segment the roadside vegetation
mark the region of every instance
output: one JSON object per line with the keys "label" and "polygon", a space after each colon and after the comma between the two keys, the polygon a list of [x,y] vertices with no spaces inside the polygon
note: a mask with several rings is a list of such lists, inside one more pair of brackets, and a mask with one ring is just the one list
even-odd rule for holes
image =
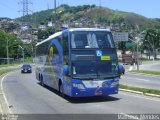
{"label": "roadside vegetation", "polygon": [[8,70],[0,71],[0,76],[3,74],[13,71],[13,69],[11,70],[12,69]]}
{"label": "roadside vegetation", "polygon": [[29,64],[33,63],[33,59],[30,57],[31,58],[24,59],[24,63],[23,63],[22,59],[21,61],[17,61],[10,64],[4,64],[0,65],[0,68],[5,67],[14,66],[22,64],[27,64],[28,63]]}
{"label": "roadside vegetation", "polygon": [[160,90],[150,89],[142,88],[129,86],[124,85],[120,84],[120,88],[123,89],[131,90],[135,91],[142,92],[145,94],[146,93],[153,94],[160,95]]}

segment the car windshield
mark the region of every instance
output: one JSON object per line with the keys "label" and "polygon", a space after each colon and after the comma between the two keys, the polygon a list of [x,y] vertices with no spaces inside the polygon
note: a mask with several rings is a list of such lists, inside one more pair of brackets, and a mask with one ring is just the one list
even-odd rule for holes
{"label": "car windshield", "polygon": [[31,68],[31,66],[27,64],[26,64],[21,67],[25,68]]}
{"label": "car windshield", "polygon": [[93,62],[89,61],[77,61],[73,63],[72,70],[73,78],[86,79],[86,80],[89,79],[105,79],[110,78],[116,76],[118,76],[117,68],[117,64],[116,61],[91,61]]}
{"label": "car windshield", "polygon": [[74,31],[76,32],[72,32],[71,37],[71,47],[74,48],[89,48],[87,49],[92,48],[114,48],[115,46],[110,32],[100,31],[93,31],[95,32],[87,31]]}

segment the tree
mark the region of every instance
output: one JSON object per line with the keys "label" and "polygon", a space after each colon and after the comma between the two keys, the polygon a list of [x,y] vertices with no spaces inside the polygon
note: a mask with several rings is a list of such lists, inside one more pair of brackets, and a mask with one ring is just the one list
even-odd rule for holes
{"label": "tree", "polygon": [[47,38],[51,35],[54,34],[55,30],[52,28],[50,27],[45,30],[38,30],[37,37],[38,35],[38,39],[43,40]]}
{"label": "tree", "polygon": [[8,49],[9,57],[15,58],[17,55],[17,49],[15,49],[15,46],[19,45],[23,45],[23,44],[20,39],[19,39],[15,36],[6,32],[2,30],[0,30],[0,58],[6,58],[7,56],[7,47],[8,45]]}
{"label": "tree", "polygon": [[144,45],[153,51],[153,54],[155,60],[157,57],[157,51],[160,47],[160,29],[148,29],[146,33],[145,38],[143,42]]}

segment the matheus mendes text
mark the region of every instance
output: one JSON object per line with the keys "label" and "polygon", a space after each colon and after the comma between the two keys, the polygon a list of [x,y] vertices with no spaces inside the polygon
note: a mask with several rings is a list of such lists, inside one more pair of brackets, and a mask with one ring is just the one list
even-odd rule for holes
{"label": "matheus mendes text", "polygon": [[160,120],[160,115],[156,114],[118,114],[118,119],[120,120],[124,119],[122,120],[135,120],[139,119],[146,120]]}

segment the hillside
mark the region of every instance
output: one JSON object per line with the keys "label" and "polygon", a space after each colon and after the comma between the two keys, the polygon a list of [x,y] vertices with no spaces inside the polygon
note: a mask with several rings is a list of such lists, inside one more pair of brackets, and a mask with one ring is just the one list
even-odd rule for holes
{"label": "hillside", "polygon": [[56,9],[56,13],[58,14],[55,14],[55,12],[53,9],[37,12],[27,16],[19,18],[16,19],[19,21],[23,21],[21,20],[28,21],[32,25],[47,24],[49,20],[55,22],[55,15],[59,23],[68,23],[79,22],[87,24],[89,26],[96,22],[97,23],[103,23],[104,25],[115,24],[119,24],[119,25],[123,23],[124,24],[128,26],[126,27],[133,28],[133,29],[137,26],[141,29],[156,27],[160,27],[160,21],[156,19],[150,19],[140,15],[133,13],[115,10],[103,7],[96,7],[95,5],[91,5],[75,6],[62,5]]}

